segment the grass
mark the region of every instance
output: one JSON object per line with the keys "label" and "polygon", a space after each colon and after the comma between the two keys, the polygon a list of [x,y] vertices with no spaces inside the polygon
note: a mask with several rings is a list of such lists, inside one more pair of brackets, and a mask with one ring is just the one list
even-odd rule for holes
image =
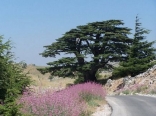
{"label": "grass", "polygon": [[99,73],[98,79],[100,80],[103,79],[107,79],[112,76],[112,73],[110,72],[106,72],[104,73]]}
{"label": "grass", "polygon": [[87,111],[91,113],[90,114],[94,113],[94,111],[95,113],[97,108],[102,106],[107,103],[104,99],[100,100],[98,99],[94,99],[96,100],[92,100],[88,102],[87,107]]}
{"label": "grass", "polygon": [[122,91],[122,93],[127,95],[131,93],[130,90],[126,90]]}
{"label": "grass", "polygon": [[[26,69],[25,68],[24,73],[29,73],[26,75],[30,76],[33,81],[32,86],[32,88],[38,89],[39,88],[65,88],[68,86],[66,85],[70,85],[74,84],[75,79],[67,78],[63,78],[56,80],[50,81],[49,77],[50,75],[50,73],[48,73],[44,74],[44,75],[39,72],[36,68],[36,66],[28,65]],[[37,68],[39,67],[38,65]]]}

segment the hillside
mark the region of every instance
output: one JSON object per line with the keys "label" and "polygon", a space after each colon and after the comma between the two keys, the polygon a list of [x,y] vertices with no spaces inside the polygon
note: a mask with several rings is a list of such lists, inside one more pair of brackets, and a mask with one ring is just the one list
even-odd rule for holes
{"label": "hillside", "polygon": [[105,86],[106,89],[108,94],[112,95],[113,94],[134,94],[138,93],[147,94],[156,94],[156,65],[154,66],[153,67],[149,69],[145,72],[134,77],[127,76],[127,77],[122,78],[114,80],[109,79],[108,81],[107,79],[107,82]]}
{"label": "hillside", "polygon": [[33,81],[32,86],[32,87],[38,89],[36,88],[41,88],[41,87],[46,89],[47,88],[53,88],[57,89],[64,88],[68,85],[73,84],[73,83],[75,79],[67,78],[60,78],[56,77],[52,80],[49,79],[50,73],[48,73],[44,74],[44,75],[40,73],[37,69],[38,67],[33,65],[29,65],[24,69],[24,73],[27,73],[28,77],[29,75]]}
{"label": "hillside", "polygon": [[[126,77],[118,79],[113,80],[109,79],[108,79],[106,85],[105,83],[104,87],[107,91],[108,96],[109,95],[116,94],[133,94],[137,93],[150,94],[156,94],[156,65],[149,69],[145,72],[134,77]],[[28,65],[26,69],[24,69],[24,73],[27,73],[28,77],[29,75],[33,81],[32,87],[35,88],[41,88],[39,87],[46,88],[52,88],[59,89],[64,88],[74,83],[75,79],[67,78],[60,78],[56,77],[52,80],[49,79],[50,73],[42,74],[36,69],[37,67],[32,65]],[[101,73],[102,76],[107,78],[111,75],[111,73],[106,71],[106,72]]]}

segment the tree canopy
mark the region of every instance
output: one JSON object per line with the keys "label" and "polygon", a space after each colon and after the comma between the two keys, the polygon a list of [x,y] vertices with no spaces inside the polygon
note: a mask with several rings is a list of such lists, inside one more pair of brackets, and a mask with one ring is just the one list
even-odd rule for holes
{"label": "tree canopy", "polygon": [[61,38],[56,39],[56,42],[55,42],[50,45],[44,46],[45,50],[40,54],[44,57],[52,57],[54,58],[58,56],[56,55],[65,55],[62,58],[52,62],[46,63],[51,67],[49,67],[45,69],[39,69],[42,73],[49,72],[53,75],[62,76],[60,77],[73,76],[78,75],[84,77],[85,82],[86,81],[96,81],[96,79],[95,75],[99,68],[112,68],[112,65],[108,62],[118,61],[122,61],[127,59],[127,50],[129,49],[129,45],[132,43],[132,39],[127,36],[130,34],[131,29],[123,26],[124,24],[122,20],[106,20],[108,21],[94,22],[83,25],[78,26],[74,29],[72,29],[64,34]]}
{"label": "tree canopy", "polygon": [[135,28],[135,32],[133,42],[128,51],[128,59],[125,61],[120,63],[120,67],[116,68],[113,73],[114,76],[125,76],[129,75],[134,76],[140,73],[142,73],[155,64],[156,63],[152,62],[155,58],[156,55],[155,54],[156,49],[152,46],[155,42],[156,41],[148,42],[146,39],[145,34],[149,34],[149,30],[145,29],[141,27],[141,22],[140,24],[139,19],[137,15],[136,17]]}

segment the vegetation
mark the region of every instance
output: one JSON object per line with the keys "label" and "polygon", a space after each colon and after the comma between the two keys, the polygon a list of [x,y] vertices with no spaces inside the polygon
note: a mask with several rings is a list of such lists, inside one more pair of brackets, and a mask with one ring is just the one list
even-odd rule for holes
{"label": "vegetation", "polygon": [[137,15],[136,19],[135,28],[135,32],[133,42],[128,52],[128,59],[125,61],[121,62],[119,67],[114,70],[113,75],[117,77],[117,76],[121,77],[129,75],[134,76],[138,74],[142,73],[155,64],[156,63],[152,62],[155,58],[156,57],[155,53],[156,49],[151,46],[156,42],[154,40],[153,42],[143,41],[146,39],[144,35],[149,33],[149,31],[141,27],[141,23],[139,23],[139,19]]}
{"label": "vegetation", "polygon": [[51,91],[51,89],[48,90],[41,93],[27,92],[23,95],[19,101],[19,104],[23,104],[23,106],[21,109],[22,113],[26,115],[35,116],[78,116],[88,116],[91,112],[87,110],[87,105],[91,103],[91,101],[100,100],[104,100],[106,93],[104,89],[103,90],[102,85],[97,84],[93,83],[85,83],[83,84],[78,84],[65,89],[60,91]]}
{"label": "vegetation", "polygon": [[[46,63],[50,66],[43,68],[38,69],[43,73],[50,72],[52,76],[49,77],[53,79],[53,76],[68,77],[76,77],[75,84],[78,85],[71,86],[63,90],[59,91],[55,91],[49,90],[42,93],[25,92],[26,87],[30,84],[30,80],[27,76],[23,74],[22,70],[26,68],[27,64],[23,62],[18,64],[13,61],[14,56],[11,52],[12,47],[9,41],[3,43],[3,38],[4,37],[0,36],[0,115],[9,116],[14,116],[21,115],[21,112],[26,115],[41,116],[46,115],[67,116],[72,116],[73,113],[76,116],[85,116],[91,113],[84,107],[98,105],[97,100],[103,100],[106,94],[101,85],[91,83],[77,84],[78,83],[90,81],[97,81],[97,78],[103,77],[99,73],[103,68],[107,69],[114,68],[110,62],[121,62],[119,67],[115,68],[112,76],[125,76],[129,75],[134,76],[138,74],[143,72],[154,64],[153,60],[156,58],[155,53],[156,49],[151,46],[156,42],[143,41],[145,38],[144,34],[148,34],[149,31],[140,27],[139,19],[136,16],[135,32],[134,39],[129,38],[128,35],[131,29],[121,26],[125,24],[120,20],[108,20],[106,21],[89,23],[86,25],[77,26],[75,29],[72,29],[64,34],[61,38],[56,39],[56,42],[49,45],[45,46],[45,51],[40,54],[44,57],[55,57],[58,55],[67,54],[68,56],[57,60],[52,62]],[[136,85],[131,88],[134,93],[144,91],[148,88],[145,86]],[[129,95],[130,90],[126,89],[122,92]],[[20,99],[17,105],[17,99],[20,95]]]}
{"label": "vegetation", "polygon": [[50,45],[44,46],[45,47],[45,51],[40,54],[44,57],[56,57],[57,55],[61,55],[66,54],[71,56],[69,57],[64,57],[56,61],[46,63],[51,67],[43,69],[39,69],[42,73],[51,72],[51,75],[64,77],[75,76],[83,77],[85,82],[88,81],[97,81],[96,74],[100,68],[112,68],[112,65],[108,62],[117,61],[122,61],[126,59],[127,57],[127,49],[129,48],[129,44],[133,41],[128,36],[129,33],[130,35],[130,29],[126,27],[123,27],[124,23],[120,20],[109,20],[105,21],[89,23],[86,25],[77,26],[75,29],[72,29],[64,34],[61,38],[56,39],[56,42],[55,42]]}
{"label": "vegetation", "polygon": [[119,94],[121,94],[122,93],[127,95],[130,94],[143,93],[144,94],[145,93],[149,93],[153,90],[150,90],[150,92],[147,92],[148,88],[148,86],[143,84],[133,84],[135,85],[131,85],[125,88],[123,88],[116,92]]}
{"label": "vegetation", "polygon": [[25,62],[21,62],[19,63],[21,66],[21,68],[26,69],[27,68],[27,64]]}
{"label": "vegetation", "polygon": [[0,37],[0,115],[9,116],[15,116],[20,115],[18,111],[18,107],[15,101],[16,101],[16,98],[22,93],[26,86],[27,87],[30,83],[30,82],[29,78],[25,76],[22,72],[21,68],[19,68],[19,64],[14,63],[13,60],[13,56],[11,52],[11,45],[10,41],[8,41],[4,43],[3,41],[3,37],[1,35]]}

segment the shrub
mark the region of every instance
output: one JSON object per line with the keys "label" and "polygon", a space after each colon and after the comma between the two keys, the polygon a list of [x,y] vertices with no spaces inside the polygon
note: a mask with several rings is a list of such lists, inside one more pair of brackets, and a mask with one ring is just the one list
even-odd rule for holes
{"label": "shrub", "polygon": [[122,93],[127,95],[130,94],[130,90],[127,89],[127,90],[122,91]]}
{"label": "shrub", "polygon": [[74,84],[79,84],[84,82],[84,78],[80,77],[79,77],[75,79]]}
{"label": "shrub", "polygon": [[19,103],[20,104],[24,105],[23,106],[21,109],[22,112],[27,115],[40,116],[78,116],[87,114],[87,112],[85,108],[87,107],[86,105],[86,101],[88,101],[94,98],[104,98],[106,94],[101,85],[95,84],[96,83],[91,83],[87,82],[89,83],[75,85],[67,88],[63,90],[59,91],[54,91],[56,92],[49,90],[45,91],[45,93],[34,93],[28,94],[26,93],[20,98]]}
{"label": "shrub", "polygon": [[2,42],[3,38],[4,37],[0,36],[0,115],[9,116],[14,116],[19,115],[18,110],[19,107],[17,105],[15,101],[18,96],[22,93],[25,88],[26,87],[30,84],[30,80],[26,75],[22,74],[22,70],[19,65],[13,62],[13,56],[11,52],[10,53],[12,46],[11,48],[10,41],[5,42],[4,44],[3,40]]}
{"label": "shrub", "polygon": [[102,87],[103,86],[95,83],[92,83],[88,82],[88,83],[76,85],[78,89],[79,87],[80,90],[78,92],[81,99],[86,100],[84,101],[89,101],[93,99],[103,99],[104,98],[106,94]]}

